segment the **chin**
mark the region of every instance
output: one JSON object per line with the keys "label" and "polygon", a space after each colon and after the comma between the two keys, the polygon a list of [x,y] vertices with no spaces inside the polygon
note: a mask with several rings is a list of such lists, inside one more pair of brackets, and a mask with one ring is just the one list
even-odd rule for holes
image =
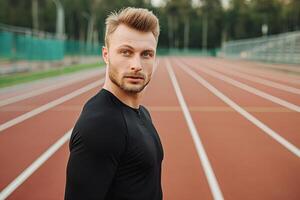
{"label": "chin", "polygon": [[145,87],[144,85],[140,86],[132,86],[126,85],[122,87],[121,88],[125,91],[131,93],[138,93],[142,92]]}

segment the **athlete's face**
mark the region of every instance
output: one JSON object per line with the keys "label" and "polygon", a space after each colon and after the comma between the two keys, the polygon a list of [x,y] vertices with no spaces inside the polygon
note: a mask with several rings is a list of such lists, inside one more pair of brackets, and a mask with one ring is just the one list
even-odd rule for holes
{"label": "athlete's face", "polygon": [[130,28],[124,25],[119,25],[115,31],[110,35],[109,42],[109,47],[103,47],[102,52],[103,58],[107,65],[108,69],[109,78],[111,82],[126,92],[134,93],[138,93],[142,91],[151,79],[153,68],[155,63],[156,47],[157,43],[152,33],[150,32],[141,32]]}

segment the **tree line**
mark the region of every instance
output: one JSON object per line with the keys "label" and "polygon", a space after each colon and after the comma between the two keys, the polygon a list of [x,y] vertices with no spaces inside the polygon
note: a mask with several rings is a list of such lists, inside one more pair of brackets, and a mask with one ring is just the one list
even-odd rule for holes
{"label": "tree line", "polygon": [[[85,41],[103,42],[105,17],[111,12],[127,6],[147,8],[151,10],[159,17],[161,28],[161,34],[159,40],[159,46],[163,48],[199,48],[208,49],[220,47],[223,41],[234,40],[262,36],[263,34],[268,35],[291,31],[295,31],[300,29],[300,0],[229,0],[229,5],[223,8],[221,0],[162,0],[162,5],[158,7],[154,7],[149,0],[60,0],[64,10],[64,15],[65,35],[70,39]],[[30,28],[43,31],[52,32],[56,32],[56,4],[58,0],[0,0],[0,22],[5,24]]]}

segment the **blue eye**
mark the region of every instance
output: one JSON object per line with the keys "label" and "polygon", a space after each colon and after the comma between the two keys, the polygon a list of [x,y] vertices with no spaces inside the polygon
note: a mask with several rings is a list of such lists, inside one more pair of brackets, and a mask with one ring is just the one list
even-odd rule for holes
{"label": "blue eye", "polygon": [[131,54],[132,53],[128,50],[123,50],[122,49],[121,54],[125,56],[130,56]]}
{"label": "blue eye", "polygon": [[147,58],[153,57],[153,53],[146,51],[142,53],[143,58],[144,57]]}

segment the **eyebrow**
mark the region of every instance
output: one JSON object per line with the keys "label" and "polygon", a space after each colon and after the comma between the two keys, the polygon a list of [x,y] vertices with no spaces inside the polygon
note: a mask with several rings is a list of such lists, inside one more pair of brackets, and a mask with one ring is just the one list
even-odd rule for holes
{"label": "eyebrow", "polygon": [[[128,45],[122,45],[117,48],[119,49],[124,48],[128,48],[132,50],[134,50],[134,48],[132,46]],[[156,52],[155,51],[155,50],[151,48],[149,49],[144,49],[143,52],[146,51]]]}
{"label": "eyebrow", "polygon": [[123,48],[128,48],[134,50],[134,48],[132,46],[128,45],[122,45],[118,47],[118,49]]}

